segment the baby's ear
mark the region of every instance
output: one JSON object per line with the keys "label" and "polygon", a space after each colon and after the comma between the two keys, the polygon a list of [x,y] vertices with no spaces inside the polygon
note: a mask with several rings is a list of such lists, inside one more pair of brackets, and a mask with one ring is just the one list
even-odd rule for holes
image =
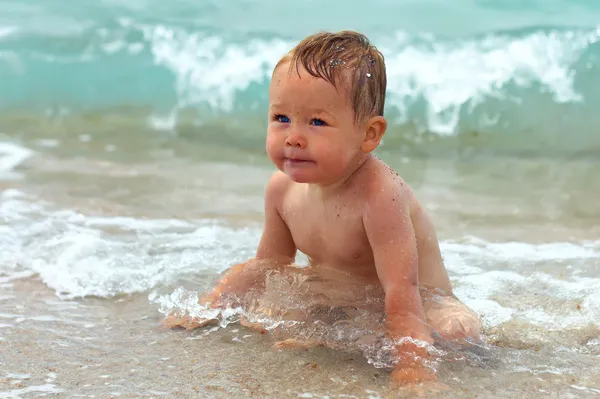
{"label": "baby's ear", "polygon": [[387,127],[387,123],[386,119],[382,116],[376,116],[371,118],[366,122],[365,127],[365,136],[362,144],[361,145],[361,150],[366,153],[369,153],[376,149],[385,133]]}

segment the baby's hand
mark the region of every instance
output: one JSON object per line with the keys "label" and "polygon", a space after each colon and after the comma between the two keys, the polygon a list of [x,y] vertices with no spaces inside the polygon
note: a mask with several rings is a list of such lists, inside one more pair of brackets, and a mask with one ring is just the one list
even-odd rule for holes
{"label": "baby's hand", "polygon": [[204,319],[194,318],[187,316],[168,315],[163,322],[163,326],[170,329],[179,328],[183,328],[187,330],[191,330],[197,328],[204,327],[208,325],[212,325],[217,324],[217,320],[213,319]]}
{"label": "baby's hand", "polygon": [[398,367],[392,371],[390,378],[391,385],[397,395],[394,397],[406,397],[411,398],[416,396],[420,397],[424,397],[444,391],[449,390],[448,386],[438,381],[434,371],[422,365],[420,366],[411,365],[410,367]]}
{"label": "baby's hand", "polygon": [[212,291],[209,292],[198,300],[201,305],[205,305],[211,308],[215,308],[222,307],[223,304],[221,303],[220,299],[224,292],[223,287],[219,284],[214,287]]}
{"label": "baby's hand", "polygon": [[399,387],[405,387],[423,383],[428,383],[436,381],[435,371],[426,365],[424,362],[431,358],[425,346],[418,345],[411,340],[407,340],[397,347],[398,353],[398,362],[391,374],[391,380],[393,385]]}
{"label": "baby's hand", "polygon": [[394,397],[416,397],[429,396],[449,389],[448,386],[438,381],[434,369],[428,367],[425,362],[432,357],[425,346],[417,345],[410,341],[408,341],[398,347],[399,351],[399,360],[395,368],[390,375],[390,384],[394,391]]}

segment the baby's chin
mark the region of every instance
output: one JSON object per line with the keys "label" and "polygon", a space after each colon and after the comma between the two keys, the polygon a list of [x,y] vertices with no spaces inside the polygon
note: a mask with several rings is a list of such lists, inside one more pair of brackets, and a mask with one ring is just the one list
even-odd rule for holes
{"label": "baby's chin", "polygon": [[318,177],[315,175],[314,171],[304,170],[298,170],[294,168],[289,168],[284,165],[279,169],[291,180],[296,183],[318,183],[319,181]]}
{"label": "baby's chin", "polygon": [[331,178],[328,180],[321,176],[307,175],[309,174],[300,175],[296,173],[289,173],[284,170],[283,171],[293,182],[297,183],[314,184],[322,186],[327,186],[335,183],[337,179]]}
{"label": "baby's chin", "polygon": [[310,175],[305,173],[300,173],[293,171],[289,171],[283,170],[283,171],[290,179],[291,180],[297,183],[319,183],[319,180],[313,176]]}
{"label": "baby's chin", "polygon": [[327,174],[320,170],[315,170],[318,168],[308,167],[286,167],[286,165],[282,165],[279,169],[288,176],[288,178],[296,183],[302,183],[322,185],[325,186],[333,184],[343,178],[343,174]]}

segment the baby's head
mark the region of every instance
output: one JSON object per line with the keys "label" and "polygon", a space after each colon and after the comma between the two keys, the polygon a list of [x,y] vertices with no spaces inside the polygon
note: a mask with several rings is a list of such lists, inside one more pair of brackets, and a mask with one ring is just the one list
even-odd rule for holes
{"label": "baby's head", "polygon": [[333,33],[317,33],[304,39],[278,62],[274,70],[270,90],[269,125],[267,139],[267,151],[273,163],[296,181],[326,183],[340,178],[367,154],[376,148],[385,132],[386,124],[383,114],[387,79],[383,55],[360,33],[348,31]]}
{"label": "baby's head", "polygon": [[286,63],[291,72],[299,73],[299,69],[303,69],[313,77],[320,78],[325,80],[344,93],[353,110],[356,122],[363,123],[372,116],[383,116],[387,81],[385,64],[383,55],[375,47],[371,45],[367,37],[354,31],[343,31],[335,33],[323,32],[309,36],[296,45],[293,49],[280,60],[275,69]]}

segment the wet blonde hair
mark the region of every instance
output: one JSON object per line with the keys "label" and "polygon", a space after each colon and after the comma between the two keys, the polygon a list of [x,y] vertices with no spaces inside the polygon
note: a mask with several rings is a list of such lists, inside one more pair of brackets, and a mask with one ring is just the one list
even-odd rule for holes
{"label": "wet blonde hair", "polygon": [[321,32],[308,36],[300,42],[278,62],[275,69],[283,63],[290,62],[290,72],[294,67],[298,75],[300,67],[304,68],[310,75],[324,79],[339,89],[341,85],[346,91],[350,102],[353,108],[356,123],[364,122],[369,118],[375,116],[383,116],[387,81],[384,57],[378,49],[372,45],[366,36],[354,31],[341,31],[336,33],[326,32]]}

